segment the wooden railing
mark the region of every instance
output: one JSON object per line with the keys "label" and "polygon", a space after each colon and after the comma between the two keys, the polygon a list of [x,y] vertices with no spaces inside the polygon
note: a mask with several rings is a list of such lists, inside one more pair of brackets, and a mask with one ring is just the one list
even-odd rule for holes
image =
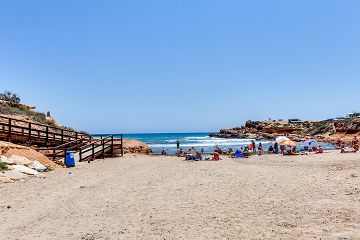
{"label": "wooden railing", "polygon": [[81,147],[90,142],[88,139],[84,138],[81,138],[55,147],[37,148],[37,150],[43,153],[48,157],[54,159],[52,160],[62,159],[60,158],[64,159],[67,151],[75,150],[76,151]]}
{"label": "wooden railing", "polygon": [[81,138],[91,140],[91,136],[87,134],[66,129],[51,126],[32,122],[28,121],[20,120],[0,115],[0,137],[10,141],[13,139],[31,142],[41,143],[48,144],[56,144],[70,142]]}
{"label": "wooden railing", "polygon": [[120,155],[123,156],[123,147],[122,134],[120,140],[120,144],[116,143],[114,143],[114,139],[113,135],[112,135],[105,137],[101,136],[101,138],[90,143],[84,146],[79,148],[79,161],[88,161],[93,160],[98,157],[100,156],[105,159],[105,155],[108,154],[112,157],[114,156],[114,151],[116,150],[120,150]]}
{"label": "wooden railing", "polygon": [[88,134],[51,126],[13,118],[0,115],[0,139],[5,139],[8,141],[19,141],[39,144],[46,147],[36,149],[42,152],[47,156],[54,159],[54,160],[62,158],[64,159],[67,151],[74,151],[79,153],[79,161],[90,161],[102,155],[103,159],[106,155],[114,156],[114,150],[120,150],[120,155],[123,156],[123,147],[122,134],[120,139],[115,141],[113,135],[103,137],[102,135],[100,139],[94,139]]}

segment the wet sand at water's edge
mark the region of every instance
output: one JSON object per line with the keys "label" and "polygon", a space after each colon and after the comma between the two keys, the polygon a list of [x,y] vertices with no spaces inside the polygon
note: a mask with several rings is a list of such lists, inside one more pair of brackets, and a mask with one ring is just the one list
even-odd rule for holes
{"label": "wet sand at water's edge", "polygon": [[217,162],[185,162],[182,158],[172,157],[129,155],[123,158],[99,160],[89,163],[82,163],[71,169],[58,170],[45,174],[45,178],[31,178],[26,181],[0,185],[0,239],[145,239],[360,239],[360,154],[341,154],[332,152],[319,155],[298,156],[292,157],[270,155],[253,157],[249,159],[232,159],[226,158]]}

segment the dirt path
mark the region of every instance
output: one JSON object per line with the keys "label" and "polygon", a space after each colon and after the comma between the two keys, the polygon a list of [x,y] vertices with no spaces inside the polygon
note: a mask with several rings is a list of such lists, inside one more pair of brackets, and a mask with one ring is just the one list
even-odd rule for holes
{"label": "dirt path", "polygon": [[[74,169],[59,170],[46,174],[46,178],[32,178],[25,182],[20,182],[0,186],[0,239],[148,239],[349,239],[360,239],[360,155],[342,155],[331,153],[316,156],[290,157],[263,156],[245,160],[224,159],[218,162],[185,162],[178,158],[164,157],[128,156],[122,159],[107,159],[79,165]],[[5,207],[11,205],[10,210]]]}

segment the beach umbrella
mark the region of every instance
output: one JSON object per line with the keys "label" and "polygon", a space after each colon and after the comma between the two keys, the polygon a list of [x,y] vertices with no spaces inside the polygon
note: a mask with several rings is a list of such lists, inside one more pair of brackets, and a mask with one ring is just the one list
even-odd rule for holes
{"label": "beach umbrella", "polygon": [[304,145],[311,146],[317,146],[318,144],[318,142],[316,140],[312,139],[308,140],[307,139],[304,143],[306,144]]}
{"label": "beach umbrella", "polygon": [[294,147],[292,146],[297,146],[297,143],[293,141],[289,140],[285,140],[283,141],[282,141],[278,144],[283,145]]}
{"label": "beach umbrella", "polygon": [[283,141],[289,141],[290,139],[284,136],[280,136],[278,137],[277,137],[275,141],[278,143],[282,142]]}

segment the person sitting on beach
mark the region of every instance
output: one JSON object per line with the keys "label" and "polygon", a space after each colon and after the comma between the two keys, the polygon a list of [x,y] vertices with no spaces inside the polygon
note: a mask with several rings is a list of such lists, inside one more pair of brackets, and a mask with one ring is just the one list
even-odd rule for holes
{"label": "person sitting on beach", "polygon": [[234,153],[232,148],[229,148],[227,152],[227,154],[231,157],[233,154]]}
{"label": "person sitting on beach", "polygon": [[197,161],[202,159],[202,158],[201,154],[196,151],[194,147],[192,147],[189,152],[189,154],[190,155],[186,156],[186,160],[193,160]]}
{"label": "person sitting on beach", "polygon": [[284,151],[282,155],[298,155],[296,148],[296,146],[295,146],[292,148],[286,149],[286,147],[284,147]]}
{"label": "person sitting on beach", "polygon": [[319,146],[317,149],[316,154],[322,154],[323,153],[323,149],[322,146]]}
{"label": "person sitting on beach", "polygon": [[197,159],[197,153],[194,147],[193,146],[190,150],[190,155],[194,161],[195,160]]}
{"label": "person sitting on beach", "polygon": [[339,138],[336,142],[335,149],[341,149],[342,147],[342,142]]}
{"label": "person sitting on beach", "polygon": [[245,148],[243,152],[244,157],[246,157],[246,158],[250,156],[250,152],[248,147],[245,147]]}
{"label": "person sitting on beach", "polygon": [[211,160],[213,161],[217,161],[222,160],[220,158],[220,154],[219,153],[215,151],[213,156]]}
{"label": "person sitting on beach", "polygon": [[240,150],[241,153],[245,152],[244,151],[244,147],[241,147]]}
{"label": "person sitting on beach", "polygon": [[357,152],[356,149],[355,149],[351,147],[350,148],[348,147],[342,147],[340,152],[343,153],[356,153]]}
{"label": "person sitting on beach", "polygon": [[269,155],[270,153],[274,153],[274,148],[271,144],[268,149],[268,151]]}
{"label": "person sitting on beach", "polygon": [[244,155],[238,150],[237,149],[233,155],[233,158],[244,158]]}
{"label": "person sitting on beach", "polygon": [[280,153],[283,154],[284,154],[284,153],[286,149],[287,148],[283,145],[281,145],[280,148]]}
{"label": "person sitting on beach", "polygon": [[282,155],[295,155],[295,153],[291,150],[293,149],[287,149],[289,150],[284,150],[284,151]]}
{"label": "person sitting on beach", "polygon": [[178,158],[179,157],[183,157],[184,156],[184,152],[181,147],[180,149],[177,153]]}
{"label": "person sitting on beach", "polygon": [[359,151],[359,146],[360,145],[356,144],[354,145],[353,146],[353,147],[356,152]]}
{"label": "person sitting on beach", "polygon": [[279,146],[277,142],[275,142],[274,147],[274,153],[277,154],[279,153]]}
{"label": "person sitting on beach", "polygon": [[356,136],[355,136],[352,142],[352,148],[355,149],[356,153],[359,149],[359,141],[358,141]]}
{"label": "person sitting on beach", "polygon": [[162,148],[161,155],[166,155],[167,154],[164,148],[163,150]]}

